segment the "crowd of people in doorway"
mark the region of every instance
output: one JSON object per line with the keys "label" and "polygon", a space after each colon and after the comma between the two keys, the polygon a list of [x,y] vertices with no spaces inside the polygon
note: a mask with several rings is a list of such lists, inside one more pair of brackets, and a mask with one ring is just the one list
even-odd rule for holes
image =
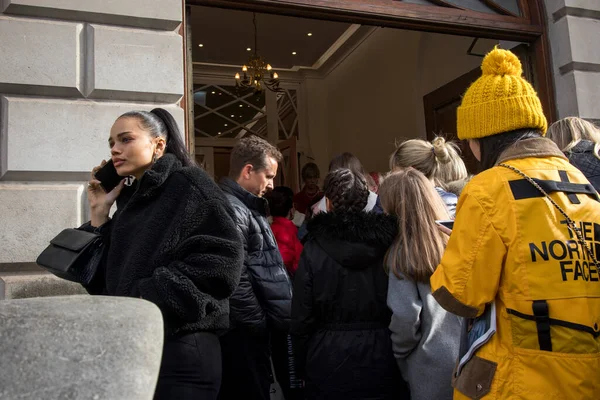
{"label": "crowd of people in doorway", "polygon": [[[301,173],[303,188],[298,192],[272,185],[283,157],[276,147],[255,136],[242,138],[232,150],[229,176],[217,184],[191,161],[173,117],[163,109],[127,113],[116,119],[109,136],[112,160],[119,175],[136,177],[132,185],[121,184],[106,194],[93,170],[88,187],[91,220],[79,229],[102,234],[105,252],[101,268],[86,289],[92,294],[142,298],[157,305],[162,311],[166,336],[155,399],[269,399],[272,382],[276,379],[286,400],[305,399],[600,399],[600,254],[600,131],[590,122],[571,116],[548,126],[537,93],[522,76],[520,62],[512,52],[495,48],[483,60],[481,77],[469,87],[457,112],[457,134],[469,147],[482,169],[474,176],[468,173],[457,145],[442,138],[405,140],[390,150],[389,173],[368,174],[357,157],[347,152],[333,158],[323,181],[316,163],[304,164]],[[108,217],[115,201],[118,211]]]}

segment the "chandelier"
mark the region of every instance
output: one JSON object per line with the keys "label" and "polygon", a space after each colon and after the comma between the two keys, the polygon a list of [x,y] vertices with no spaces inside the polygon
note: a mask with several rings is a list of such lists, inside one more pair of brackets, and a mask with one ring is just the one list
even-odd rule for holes
{"label": "chandelier", "polygon": [[254,38],[254,52],[249,58],[247,64],[243,65],[242,68],[243,76],[240,76],[240,72],[235,74],[236,86],[238,88],[246,89],[251,88],[256,92],[262,91],[265,87],[270,90],[276,92],[284,91],[279,86],[279,78],[277,73],[273,71],[271,65],[266,62],[258,53],[257,36],[257,29],[256,14],[253,12]]}

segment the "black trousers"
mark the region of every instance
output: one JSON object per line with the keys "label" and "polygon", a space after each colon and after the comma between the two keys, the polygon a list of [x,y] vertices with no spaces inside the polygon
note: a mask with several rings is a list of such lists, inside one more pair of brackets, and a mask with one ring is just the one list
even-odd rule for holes
{"label": "black trousers", "polygon": [[196,332],[188,333],[165,339],[162,359],[157,386],[155,393],[154,400],[186,400],[190,399],[197,400],[216,400],[221,383],[222,368],[220,344],[217,334],[206,332]]}
{"label": "black trousers", "polygon": [[295,355],[293,350],[291,338],[289,334],[285,332],[271,332],[271,347],[273,367],[276,379],[283,393],[284,400],[302,400],[305,398],[301,380],[297,374]]}
{"label": "black trousers", "polygon": [[270,396],[271,373],[269,343],[269,336],[252,334],[244,330],[233,329],[220,338],[223,364],[223,376],[221,388],[218,398],[220,400],[269,400]]}

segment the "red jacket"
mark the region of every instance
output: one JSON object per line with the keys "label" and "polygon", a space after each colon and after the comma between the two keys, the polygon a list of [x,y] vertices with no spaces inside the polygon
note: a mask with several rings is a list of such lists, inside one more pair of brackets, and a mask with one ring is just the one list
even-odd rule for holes
{"label": "red jacket", "polygon": [[295,274],[303,247],[297,236],[298,230],[291,220],[284,217],[273,217],[271,228],[275,237],[284,263],[291,277]]}

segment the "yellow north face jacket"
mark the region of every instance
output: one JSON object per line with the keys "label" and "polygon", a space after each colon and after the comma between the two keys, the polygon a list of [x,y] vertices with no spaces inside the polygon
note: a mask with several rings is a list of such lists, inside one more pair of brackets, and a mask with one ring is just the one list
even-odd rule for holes
{"label": "yellow north face jacket", "polygon": [[[513,171],[496,165],[472,179],[460,197],[453,231],[441,262],[430,280],[434,298],[447,310],[459,315],[472,318],[481,314],[488,303],[494,302],[497,310],[497,331],[453,379],[454,399],[600,399],[600,275],[586,252],[569,231],[560,212],[527,181]],[[499,161],[517,168],[539,182],[556,202],[581,229],[586,241],[596,255],[600,258],[600,202],[597,194],[580,171],[570,165],[558,148],[548,139],[534,138],[521,141],[504,152]]]}

